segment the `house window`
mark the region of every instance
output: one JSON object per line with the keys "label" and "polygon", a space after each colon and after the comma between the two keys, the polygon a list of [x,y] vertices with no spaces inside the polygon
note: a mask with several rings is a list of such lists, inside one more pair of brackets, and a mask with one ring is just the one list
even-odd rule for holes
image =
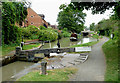
{"label": "house window", "polygon": [[47,25],[45,23],[44,26],[45,27],[47,28]]}
{"label": "house window", "polygon": [[33,17],[35,16],[30,16]]}
{"label": "house window", "polygon": [[35,23],[30,23],[33,24]]}

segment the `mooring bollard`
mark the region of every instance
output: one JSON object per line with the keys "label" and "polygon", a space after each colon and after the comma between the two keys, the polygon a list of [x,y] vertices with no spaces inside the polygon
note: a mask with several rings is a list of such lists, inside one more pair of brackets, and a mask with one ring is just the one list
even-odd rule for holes
{"label": "mooring bollard", "polygon": [[50,53],[44,53],[44,56],[49,58],[50,57]]}
{"label": "mooring bollard", "polygon": [[16,47],[16,53],[14,54],[19,55],[20,54],[21,48],[22,47]]}
{"label": "mooring bollard", "polygon": [[42,61],[41,64],[41,70],[43,75],[46,75],[46,71],[47,63],[46,61]]}

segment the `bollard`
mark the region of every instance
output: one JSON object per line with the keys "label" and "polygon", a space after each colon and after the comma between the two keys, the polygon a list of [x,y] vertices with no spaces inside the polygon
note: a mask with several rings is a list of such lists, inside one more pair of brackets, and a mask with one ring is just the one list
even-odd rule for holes
{"label": "bollard", "polygon": [[46,75],[46,70],[47,62],[43,61],[41,63],[41,67],[42,75]]}
{"label": "bollard", "polygon": [[50,57],[50,53],[44,53],[44,56],[49,58]]}
{"label": "bollard", "polygon": [[22,47],[16,47],[16,53],[14,54],[19,55],[20,54],[21,48]]}
{"label": "bollard", "polygon": [[21,47],[23,51],[24,42],[21,42],[20,47],[21,45]]}

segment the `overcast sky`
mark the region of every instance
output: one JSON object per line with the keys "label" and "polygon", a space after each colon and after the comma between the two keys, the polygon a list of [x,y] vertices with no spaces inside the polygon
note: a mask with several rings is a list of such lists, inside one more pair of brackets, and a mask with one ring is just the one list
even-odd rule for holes
{"label": "overcast sky", "polygon": [[[32,2],[31,8],[37,13],[40,14],[44,14],[45,15],[45,19],[47,22],[51,22],[49,23],[53,25],[55,24],[59,24],[55,21],[57,20],[57,16],[60,10],[59,11],[59,6],[62,4],[69,4],[71,0],[27,0]],[[94,22],[94,23],[98,24],[97,23],[104,18],[109,18],[109,13],[110,15],[111,10],[107,10],[109,11],[106,11],[106,13],[102,15],[97,15],[99,14],[95,15],[93,15],[92,16],[91,11],[83,11],[88,14],[87,15],[87,16],[85,20],[86,22],[85,21],[85,26],[89,27],[90,24]]]}

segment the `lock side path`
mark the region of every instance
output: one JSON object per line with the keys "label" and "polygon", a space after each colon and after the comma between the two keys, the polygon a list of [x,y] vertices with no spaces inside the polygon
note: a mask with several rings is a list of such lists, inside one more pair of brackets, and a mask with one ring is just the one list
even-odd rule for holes
{"label": "lock side path", "polygon": [[75,67],[78,68],[78,72],[74,75],[71,77],[70,77],[69,81],[104,81],[104,76],[106,68],[106,62],[104,54],[102,50],[102,45],[109,40],[107,37],[103,37],[98,43],[92,46],[92,50],[89,54],[89,58],[88,59],[85,63],[76,65]]}

